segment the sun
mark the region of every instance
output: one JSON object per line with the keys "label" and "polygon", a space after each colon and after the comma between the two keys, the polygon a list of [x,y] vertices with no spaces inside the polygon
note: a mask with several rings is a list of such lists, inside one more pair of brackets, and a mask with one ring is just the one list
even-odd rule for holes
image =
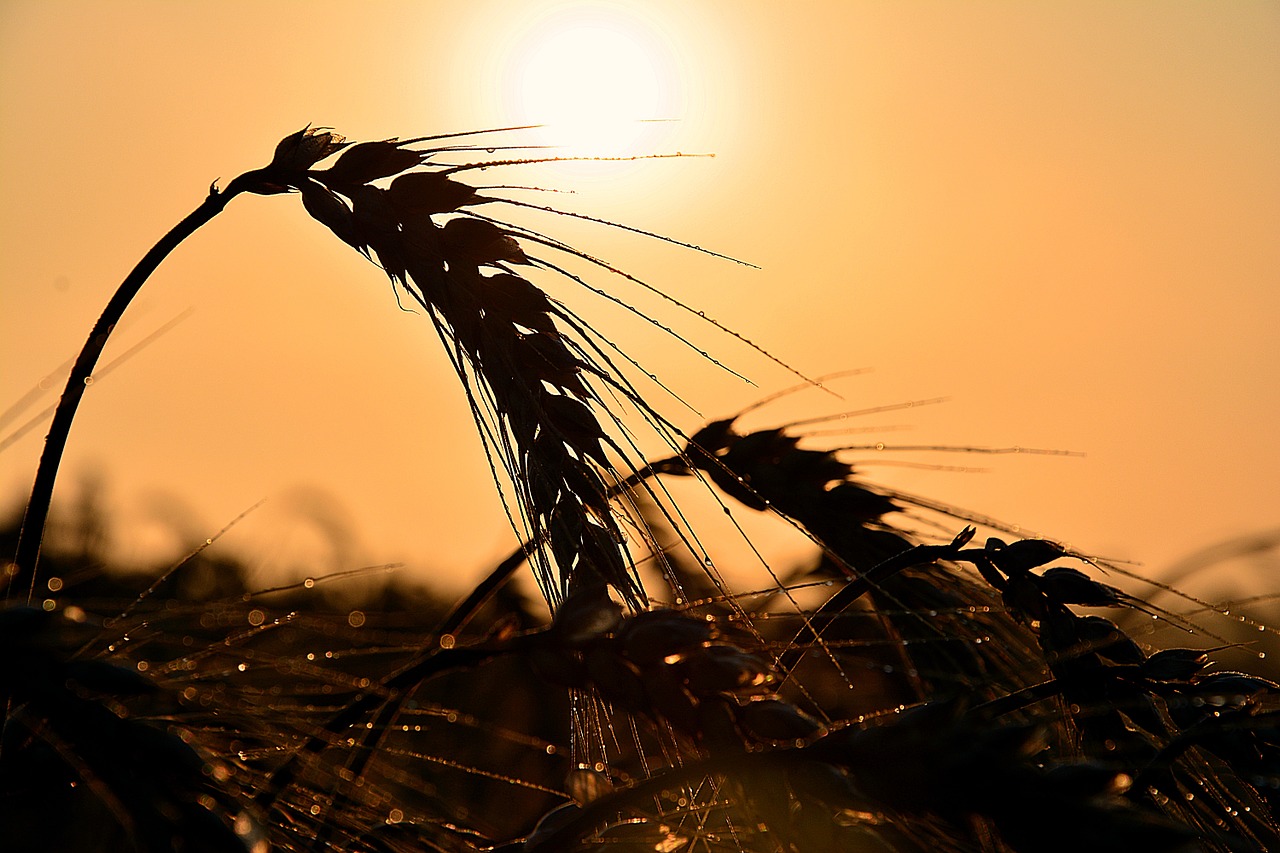
{"label": "sun", "polygon": [[610,6],[577,8],[544,19],[527,29],[511,54],[507,83],[511,110],[516,122],[545,125],[538,133],[541,142],[565,148],[559,152],[573,156],[624,157],[656,152],[649,147],[663,139],[662,123],[678,118],[681,104],[678,68],[669,45],[653,27]]}

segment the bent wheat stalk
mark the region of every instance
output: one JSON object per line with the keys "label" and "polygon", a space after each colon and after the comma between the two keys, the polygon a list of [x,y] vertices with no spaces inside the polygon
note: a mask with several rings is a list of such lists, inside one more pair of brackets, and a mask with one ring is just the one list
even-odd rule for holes
{"label": "bent wheat stalk", "polygon": [[93,380],[93,373],[107,340],[132,300],[155,269],[180,243],[223,210],[229,201],[246,187],[234,183],[222,192],[212,185],[205,201],[158,241],[129,274],[107,304],[75,361],[47,435],[21,529],[13,564],[8,567],[7,599],[13,590],[24,590],[29,604],[35,589],[37,564],[55,481],[72,423],[86,388]]}
{"label": "bent wheat stalk", "polygon": [[[306,211],[344,241],[381,266],[396,287],[425,310],[460,379],[495,473],[502,468],[515,492],[512,523],[538,546],[530,556],[543,596],[554,607],[579,585],[610,584],[632,607],[640,608],[645,598],[612,503],[614,487],[627,480],[630,454],[605,428],[618,423],[601,394],[611,394],[637,407],[655,425],[667,425],[611,363],[596,332],[513,269],[533,265],[581,280],[551,262],[526,254],[516,236],[547,249],[578,257],[652,290],[648,285],[557,240],[474,213],[477,205],[509,203],[507,199],[484,195],[454,177],[462,171],[565,159],[552,157],[498,160],[458,165],[427,163],[435,155],[478,150],[470,146],[409,147],[473,133],[352,144],[330,130],[307,127],[281,140],[269,165],[236,177],[223,192],[213,186],[204,202],[156,244],[114,293],[75,364],[58,408],[39,464],[13,564],[7,569],[7,596],[24,589],[28,602],[34,593],[39,553],[56,476],[74,416],[109,336],[134,296],[168,254],[243,191],[259,194],[300,193]],[[326,169],[315,166],[340,151],[342,155]]]}
{"label": "bent wheat stalk", "polygon": [[269,166],[239,175],[222,192],[213,183],[205,200],[158,241],[129,273],[108,302],[76,359],[54,415],[41,457],[22,525],[13,563],[7,569],[6,601],[14,590],[24,590],[29,604],[35,588],[37,565],[55,482],[72,424],[85,390],[93,381],[93,372],[112,332],[135,296],[164,259],[186,239],[221,212],[233,198],[242,193],[269,194],[285,192],[296,174],[345,146],[341,142],[321,135],[304,132],[281,141]]}

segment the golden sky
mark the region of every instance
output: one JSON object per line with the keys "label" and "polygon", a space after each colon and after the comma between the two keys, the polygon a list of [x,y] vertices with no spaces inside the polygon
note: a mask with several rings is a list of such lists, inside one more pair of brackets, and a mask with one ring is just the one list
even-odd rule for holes
{"label": "golden sky", "polygon": [[[591,132],[566,105],[585,98],[602,122],[652,117],[628,143],[656,152],[715,153],[708,158],[487,171],[481,180],[577,190],[536,199],[626,222],[742,258],[758,270],[589,224],[542,219],[540,225],[692,304],[807,374],[872,367],[835,385],[845,401],[810,390],[755,413],[748,425],[945,395],[950,402],[857,421],[886,429],[832,441],[1042,447],[1084,452],[1085,457],[914,454],[895,458],[991,469],[984,474],[868,466],[869,479],[1001,518],[1092,552],[1161,567],[1226,537],[1276,528],[1280,355],[1280,7],[1272,2],[625,2],[95,2],[4,0],[0,15],[0,408],[17,401],[75,353],[114,287],[153,242],[201,200],[209,183],[266,163],[279,138],[311,122],[359,139],[416,136],[552,118],[558,129],[509,141],[572,142]],[[102,479],[121,554],[153,560],[187,550],[263,497],[268,501],[221,542],[270,572],[318,572],[395,559],[459,585],[513,545],[457,383],[424,317],[399,311],[386,278],[303,213],[297,197],[242,197],[177,251],[143,289],[104,356],[106,363],[190,308],[187,317],[90,389],[73,431],[56,501],[68,505],[89,478]],[[795,379],[741,343],[613,278],[597,277],[606,286],[687,335],[760,386],[748,386],[587,292],[547,283],[708,417],[725,415]],[[0,452],[0,493],[15,506],[29,488],[44,431],[41,425]],[[0,440],[57,399],[52,389],[0,427]],[[657,405],[689,431],[700,417],[659,395]]]}

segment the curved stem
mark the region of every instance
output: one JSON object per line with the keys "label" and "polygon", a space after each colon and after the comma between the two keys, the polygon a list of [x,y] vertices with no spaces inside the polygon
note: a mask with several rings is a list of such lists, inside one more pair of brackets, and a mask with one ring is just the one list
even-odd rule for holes
{"label": "curved stem", "polygon": [[31,602],[36,584],[36,569],[57,473],[76,411],[87,385],[91,384],[93,371],[111,333],[131,301],[154,270],[182,241],[220,212],[233,197],[247,188],[242,175],[221,192],[213,185],[203,203],[159,240],[126,277],[104,309],[77,358],[55,412],[39,462],[35,479],[20,531],[14,562],[7,569],[6,602],[13,590],[25,588],[27,603]]}

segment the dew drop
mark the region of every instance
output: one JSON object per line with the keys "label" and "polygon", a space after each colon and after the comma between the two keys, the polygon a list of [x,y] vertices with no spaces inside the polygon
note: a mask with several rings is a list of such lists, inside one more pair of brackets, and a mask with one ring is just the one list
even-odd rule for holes
{"label": "dew drop", "polygon": [[314,578],[307,577],[303,582],[303,586],[307,589],[311,589],[315,587],[316,582],[315,582]]}

